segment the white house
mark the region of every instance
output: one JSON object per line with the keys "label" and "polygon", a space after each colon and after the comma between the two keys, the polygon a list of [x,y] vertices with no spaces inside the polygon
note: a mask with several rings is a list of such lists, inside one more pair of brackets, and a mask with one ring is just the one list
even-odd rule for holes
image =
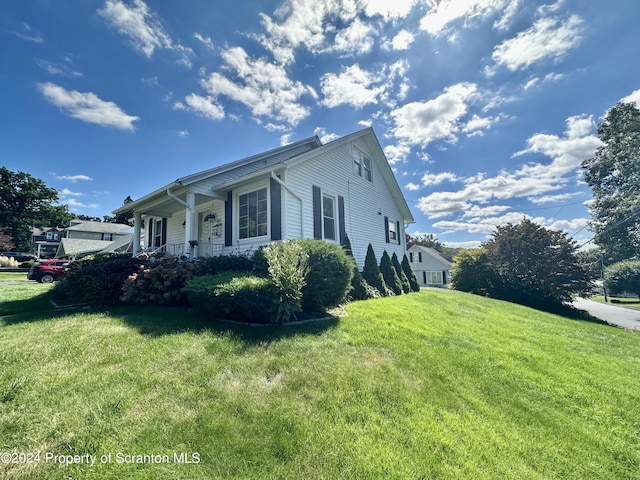
{"label": "white house", "polygon": [[414,272],[421,286],[445,286],[451,283],[451,263],[439,254],[435,249],[429,248],[419,245],[412,245],[407,251],[409,258],[410,265]]}
{"label": "white house", "polygon": [[159,250],[170,254],[197,257],[247,252],[273,241],[289,238],[319,238],[339,243],[345,234],[349,236],[357,263],[362,267],[368,244],[371,243],[379,259],[385,249],[391,255],[395,252],[401,259],[405,252],[405,226],[415,221],[373,130],[368,128],[322,145],[317,136],[201,172],[182,177],[114,211],[114,215],[133,209],[134,217],[133,255],[138,254],[143,224],[145,229],[145,251]]}

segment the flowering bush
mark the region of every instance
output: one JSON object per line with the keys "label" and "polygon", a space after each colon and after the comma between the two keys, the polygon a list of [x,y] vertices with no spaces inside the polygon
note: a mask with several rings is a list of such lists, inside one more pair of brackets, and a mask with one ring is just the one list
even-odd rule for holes
{"label": "flowering bush", "polygon": [[174,256],[158,257],[155,261],[142,263],[136,271],[128,275],[122,286],[122,292],[121,300],[126,303],[149,304],[158,304],[162,305],[182,303],[185,299],[184,287],[194,274],[195,267],[193,262],[180,260]]}

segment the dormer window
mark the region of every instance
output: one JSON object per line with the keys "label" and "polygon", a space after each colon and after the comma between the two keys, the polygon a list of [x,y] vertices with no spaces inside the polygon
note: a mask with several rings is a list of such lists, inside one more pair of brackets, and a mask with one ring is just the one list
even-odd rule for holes
{"label": "dormer window", "polygon": [[366,155],[360,150],[354,147],[353,150],[353,164],[354,174],[361,177],[365,178],[367,181],[372,182],[372,162],[371,158]]}

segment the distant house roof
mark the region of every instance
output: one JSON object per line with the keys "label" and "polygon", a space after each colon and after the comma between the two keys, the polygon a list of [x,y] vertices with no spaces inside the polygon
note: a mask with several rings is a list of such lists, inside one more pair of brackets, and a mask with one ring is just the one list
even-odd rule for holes
{"label": "distant house roof", "polygon": [[113,223],[90,221],[72,220],[66,230],[99,233],[123,233],[126,229],[131,229],[131,225]]}
{"label": "distant house roof", "polygon": [[425,247],[421,245],[412,245],[407,251],[412,251],[418,250],[423,252],[428,255],[429,255],[449,268],[451,267],[452,263],[448,260],[436,250],[432,248]]}
{"label": "distant house roof", "polygon": [[117,238],[113,241],[104,249],[97,252],[101,254],[116,253],[130,253],[132,250],[133,234],[127,234]]}
{"label": "distant house roof", "polygon": [[67,257],[77,257],[99,252],[109,247],[114,242],[101,240],[76,239],[70,238],[62,238],[56,254],[56,258]]}

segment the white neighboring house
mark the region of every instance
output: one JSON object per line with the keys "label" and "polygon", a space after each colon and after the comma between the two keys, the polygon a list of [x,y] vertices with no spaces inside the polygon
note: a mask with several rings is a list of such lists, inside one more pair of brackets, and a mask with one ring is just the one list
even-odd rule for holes
{"label": "white neighboring house", "polygon": [[407,251],[409,258],[410,265],[414,272],[421,286],[437,286],[442,287],[451,283],[451,263],[441,255],[434,249],[418,245],[413,245]]}
{"label": "white neighboring house", "polygon": [[368,244],[372,244],[378,259],[386,249],[390,256],[395,252],[401,259],[405,252],[405,226],[415,221],[373,130],[368,128],[322,145],[317,136],[201,172],[182,177],[114,211],[115,215],[131,210],[134,214],[134,228],[133,255],[138,255],[142,228],[145,234],[144,250],[165,252],[174,255],[185,255],[191,258],[248,252],[274,241],[290,238],[317,238],[339,243],[346,233],[349,237],[357,264],[362,268]]}

